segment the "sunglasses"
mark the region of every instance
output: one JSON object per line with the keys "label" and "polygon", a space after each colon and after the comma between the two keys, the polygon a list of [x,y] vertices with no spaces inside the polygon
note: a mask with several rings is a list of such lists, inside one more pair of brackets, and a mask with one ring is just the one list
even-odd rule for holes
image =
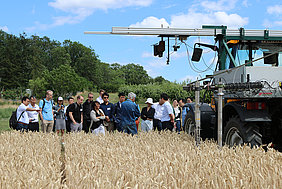
{"label": "sunglasses", "polygon": [[92,99],[94,97],[87,97]]}
{"label": "sunglasses", "polygon": [[103,97],[103,99],[108,99],[110,97]]}

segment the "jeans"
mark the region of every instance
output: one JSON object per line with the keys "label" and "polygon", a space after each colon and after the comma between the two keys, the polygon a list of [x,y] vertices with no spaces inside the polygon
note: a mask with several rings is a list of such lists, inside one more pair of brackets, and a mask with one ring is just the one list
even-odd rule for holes
{"label": "jeans", "polygon": [[28,131],[28,125],[27,124],[17,123],[17,128],[15,129],[22,132],[27,131]]}
{"label": "jeans", "polygon": [[181,127],[181,123],[180,120],[176,120],[176,132],[180,133],[178,132],[180,132],[180,128],[181,128],[180,125]]}
{"label": "jeans", "polygon": [[116,121],[115,126],[118,131],[119,132],[123,132],[122,126],[120,122],[117,123]]}
{"label": "jeans", "polygon": [[123,132],[129,134],[133,134],[131,135],[137,134],[137,130],[135,122],[134,124],[130,125],[125,125],[123,129]]}

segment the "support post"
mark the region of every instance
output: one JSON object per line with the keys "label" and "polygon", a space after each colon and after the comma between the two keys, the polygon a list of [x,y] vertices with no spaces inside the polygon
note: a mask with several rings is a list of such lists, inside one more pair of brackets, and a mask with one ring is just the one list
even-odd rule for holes
{"label": "support post", "polygon": [[196,145],[199,146],[200,144],[200,83],[197,79],[195,91],[195,116],[196,128],[195,135]]}
{"label": "support post", "polygon": [[217,109],[218,113],[218,143],[219,147],[222,147],[222,116],[223,100],[223,95],[224,97],[223,89],[223,85],[221,79],[219,80],[218,91],[218,111]]}

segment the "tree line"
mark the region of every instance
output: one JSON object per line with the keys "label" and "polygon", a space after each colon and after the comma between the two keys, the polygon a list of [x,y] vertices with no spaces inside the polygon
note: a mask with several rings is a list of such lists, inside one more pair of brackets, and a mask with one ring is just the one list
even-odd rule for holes
{"label": "tree line", "polygon": [[110,92],[118,92],[120,88],[129,85],[145,85],[149,83],[157,84],[168,81],[161,76],[154,78],[150,77],[147,72],[141,65],[132,63],[125,65],[121,65],[117,63],[111,64],[105,63],[101,61],[96,53],[91,47],[87,47],[80,43],[67,40],[60,42],[49,38],[45,36],[41,37],[34,35],[29,37],[24,33],[17,36],[5,32],[0,30],[0,72],[1,94],[5,96],[17,95],[21,91],[28,88],[32,90],[33,95],[43,96],[46,89],[56,91],[57,95],[66,96],[74,94],[78,91],[82,91],[86,90],[93,91],[102,88]]}

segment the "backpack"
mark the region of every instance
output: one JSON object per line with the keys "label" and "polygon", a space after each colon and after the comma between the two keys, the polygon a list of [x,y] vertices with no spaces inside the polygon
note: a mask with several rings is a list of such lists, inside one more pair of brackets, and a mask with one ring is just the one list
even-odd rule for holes
{"label": "backpack", "polygon": [[22,112],[18,120],[17,117],[17,108],[16,111],[13,111],[11,116],[9,120],[9,124],[10,128],[15,130],[17,128],[17,124],[19,120],[25,111]]}

